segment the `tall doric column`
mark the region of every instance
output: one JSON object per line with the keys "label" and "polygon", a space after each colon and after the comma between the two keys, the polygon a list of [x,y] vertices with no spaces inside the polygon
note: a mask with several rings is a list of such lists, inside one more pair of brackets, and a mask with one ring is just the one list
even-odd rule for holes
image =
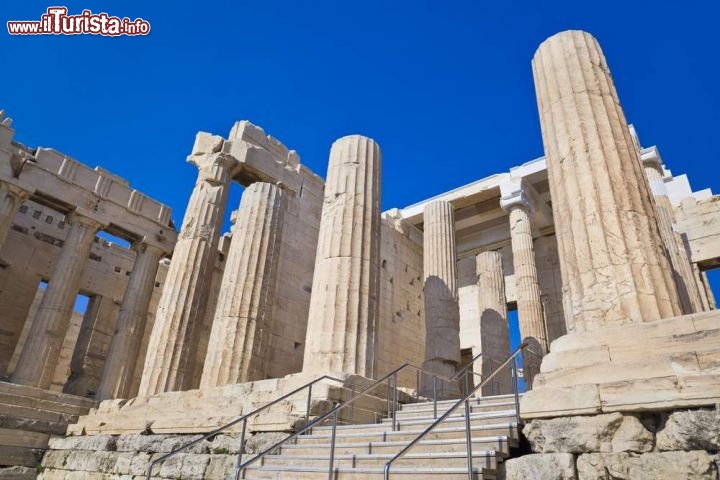
{"label": "tall doric column", "polygon": [[6,239],[14,218],[23,202],[30,197],[30,192],[11,184],[0,185],[4,191],[0,191],[0,195],[2,195],[2,200],[0,200],[0,248],[3,246]]}
{"label": "tall doric column", "polygon": [[548,350],[548,345],[546,328],[537,271],[530,218],[531,204],[523,189],[521,182],[509,194],[501,198],[501,206],[509,212],[509,219],[516,291],[519,328],[522,340],[528,344],[531,351],[523,354],[523,368],[525,381],[527,388],[531,388],[534,375],[539,372],[540,364],[540,359]]}
{"label": "tall doric column", "polygon": [[79,290],[83,272],[87,263],[91,247],[96,234],[102,225],[95,220],[76,211],[66,215],[65,220],[70,227],[61,251],[55,260],[47,287],[32,323],[27,341],[21,353],[15,371],[12,376],[12,382],[46,389],[50,387],[54,371],[60,355],[64,338],[70,323],[74,304]]}
{"label": "tall doric column", "polygon": [[198,178],[189,202],[158,306],[156,319],[150,338],[139,391],[139,396],[147,396],[162,392],[187,389],[191,383],[196,341],[193,337],[195,326],[203,319],[225,209],[235,160],[221,151],[223,143],[222,137],[199,133],[192,154],[187,160],[198,168]]}
{"label": "tall doric column", "polygon": [[533,67],[561,266],[568,330],[574,332],[593,330],[605,326],[650,321],[679,315],[680,307],[668,260],[658,228],[650,191],[603,54],[597,42],[590,34],[580,31],[566,31],[552,36],[540,45],[533,59]]}
{"label": "tall doric column", "polygon": [[[480,334],[478,351],[473,350],[473,356],[482,355],[473,366],[475,372],[480,373],[482,379],[487,378],[506,359],[510,352],[510,343],[507,316],[507,309],[501,253],[496,251],[488,251],[477,254],[476,265],[480,321]],[[510,371],[506,371],[498,374],[482,391],[482,395],[494,395],[510,393],[512,389]]]}
{"label": "tall doric column", "polygon": [[137,358],[139,353],[160,260],[165,253],[162,249],[144,241],[134,243],[133,248],[136,252],[136,256],[130,277],[125,290],[115,329],[104,365],[99,386],[95,396],[97,400],[102,400],[116,398],[128,398],[135,367],[135,362],[130,360]]}
{"label": "tall doric column", "polygon": [[245,189],[235,220],[228,254],[226,260],[205,362],[200,384],[201,388],[265,379],[268,357],[268,346],[272,327],[271,323],[282,234],[283,217],[285,206],[284,195],[279,187],[266,183],[254,183]]}
{"label": "tall doric column", "polygon": [[379,146],[373,139],[355,135],[341,138],[334,143],[331,149],[323,204],[308,321],[303,371],[310,373],[343,372],[373,377],[378,314],[380,243],[380,185],[381,155]]}
{"label": "tall doric column", "polygon": [[[424,304],[426,332],[425,360],[422,366],[427,370],[449,378],[455,374],[461,359],[459,331],[459,315],[454,210],[453,205],[445,201],[434,201],[425,205],[424,214],[423,265],[424,275]],[[452,396],[458,393],[454,385],[446,385],[442,396]],[[424,378],[423,392],[426,396],[431,393],[430,379]]]}
{"label": "tall doric column", "polygon": [[675,221],[672,206],[663,180],[664,174],[662,164],[656,150],[655,149],[647,155],[641,155],[644,169],[651,191],[654,196],[658,223],[660,234],[668,252],[679,297],[684,313],[694,313],[703,311],[703,303],[691,262],[680,235],[674,228]]}

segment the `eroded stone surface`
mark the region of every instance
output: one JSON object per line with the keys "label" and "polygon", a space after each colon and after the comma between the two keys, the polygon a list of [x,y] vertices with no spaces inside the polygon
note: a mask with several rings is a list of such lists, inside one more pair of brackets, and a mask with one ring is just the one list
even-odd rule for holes
{"label": "eroded stone surface", "polygon": [[578,480],[603,480],[607,479],[628,480],[715,480],[717,476],[717,468],[712,457],[707,452],[699,451],[677,452],[653,452],[636,455],[625,453],[595,453],[579,455],[577,461]]}
{"label": "eroded stone surface", "polygon": [[670,414],[665,421],[664,426],[657,432],[657,448],[664,451],[673,450],[705,450],[715,452],[720,450],[720,416],[716,409],[703,409],[699,410],[677,411]]}
{"label": "eroded stone surface", "polygon": [[576,480],[574,455],[567,453],[549,453],[547,454],[531,454],[509,460],[505,462],[506,474],[506,480]]}

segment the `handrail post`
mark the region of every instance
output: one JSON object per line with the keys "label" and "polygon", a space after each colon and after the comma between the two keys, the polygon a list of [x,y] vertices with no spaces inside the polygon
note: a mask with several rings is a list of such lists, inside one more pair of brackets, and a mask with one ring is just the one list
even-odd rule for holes
{"label": "handrail post", "polygon": [[[353,402],[351,406],[351,423],[354,424],[355,422],[355,402]],[[354,398],[356,394],[356,387],[354,383],[353,383],[351,387],[352,387],[351,392],[351,398]]]}
{"label": "handrail post", "polygon": [[420,380],[420,370],[416,370],[416,403],[419,403]]}
{"label": "handrail post", "polygon": [[245,441],[247,423],[247,419],[243,420],[243,424],[239,449],[238,458],[235,475],[235,480],[237,480],[240,478],[242,461],[243,454]]}
{"label": "handrail post", "polygon": [[332,431],[331,437],[330,456],[329,465],[328,480],[333,480],[334,460],[337,424],[338,410],[336,410],[333,416]]}
{"label": "handrail post", "polygon": [[512,369],[513,375],[512,377],[513,383],[514,398],[516,413],[516,422],[519,426],[520,420],[519,394],[518,391],[518,375],[517,362],[516,357],[513,357],[513,365]]}
{"label": "handrail post", "polygon": [[433,406],[434,418],[437,419],[437,393],[436,382],[436,378],[437,377],[433,376]]}
{"label": "handrail post", "polygon": [[388,377],[387,382],[387,409],[388,407],[387,414],[389,416],[391,416],[392,412],[391,408],[392,394],[392,390],[391,383],[392,377]]}
{"label": "handrail post", "polygon": [[306,411],[306,424],[309,423],[310,412],[311,408],[312,387],[312,383],[308,388],[307,406]]}
{"label": "handrail post", "polygon": [[473,480],[473,470],[472,447],[471,425],[470,420],[470,408],[469,401],[467,398],[465,401],[465,416],[466,438],[467,453],[468,475],[468,480]]}
{"label": "handrail post", "polygon": [[396,431],[396,427],[397,421],[396,423],[397,400],[397,374],[394,374],[392,378],[393,380],[392,409],[392,431]]}

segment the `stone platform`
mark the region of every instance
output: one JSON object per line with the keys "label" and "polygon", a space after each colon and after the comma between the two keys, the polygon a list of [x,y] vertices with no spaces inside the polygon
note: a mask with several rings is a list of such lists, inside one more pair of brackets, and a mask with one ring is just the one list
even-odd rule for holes
{"label": "stone platform", "polygon": [[[123,435],[136,433],[155,434],[189,434],[206,433],[256,409],[306,384],[319,376],[299,373],[279,379],[271,379],[182,392],[169,392],[126,400],[110,400],[102,402],[99,408],[80,418],[76,424],[70,425],[67,431],[67,435]],[[254,417],[248,423],[248,432],[288,432],[305,423],[308,393],[305,389]],[[335,403],[347,400],[353,395],[353,384],[357,393],[373,382],[358,375],[337,374],[333,376],[344,382],[325,380],[313,385],[310,415],[311,419],[329,411]],[[387,388],[384,384],[377,387],[374,395],[364,397],[358,400],[354,409],[344,409],[339,419],[343,423],[373,422],[387,413]],[[242,428],[242,423],[228,429],[227,433],[239,433]],[[400,401],[409,401],[411,396],[399,390]]]}
{"label": "stone platform", "polygon": [[565,335],[551,344],[551,353],[542,360],[541,372],[535,379],[532,390],[525,395],[521,403],[521,416],[524,420],[573,415],[590,415],[613,412],[632,412],[663,411],[716,405],[720,400],[720,310],[706,312],[650,322],[606,328],[587,333]]}

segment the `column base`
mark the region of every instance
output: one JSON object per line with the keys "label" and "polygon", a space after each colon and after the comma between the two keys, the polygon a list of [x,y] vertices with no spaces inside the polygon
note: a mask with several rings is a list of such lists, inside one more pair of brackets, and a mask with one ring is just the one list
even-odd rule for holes
{"label": "column base", "polygon": [[565,335],[553,342],[549,354],[543,359],[539,375],[534,379],[533,389],[524,395],[521,402],[521,416],[524,420],[577,415],[594,415],[604,413],[662,411],[715,405],[720,397],[720,310],[656,321],[608,328],[591,332]]}

